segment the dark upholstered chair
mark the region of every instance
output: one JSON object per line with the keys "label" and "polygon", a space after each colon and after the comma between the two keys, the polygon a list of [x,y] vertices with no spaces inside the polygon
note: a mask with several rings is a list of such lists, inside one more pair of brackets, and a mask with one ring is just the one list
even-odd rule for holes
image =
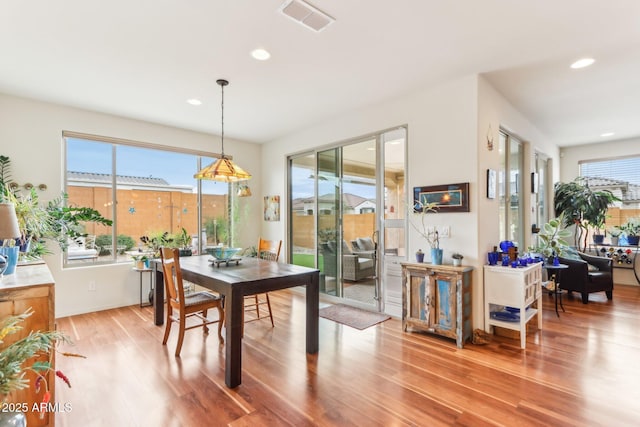
{"label": "dark upholstered chair", "polygon": [[577,251],[578,259],[571,259],[563,257],[559,258],[560,262],[569,266],[569,268],[561,272],[560,281],[560,288],[566,290],[570,293],[574,291],[581,293],[582,301],[584,304],[588,304],[588,297],[589,293],[604,291],[608,299],[612,300],[613,284],[613,280],[611,260],[607,258],[588,255]]}

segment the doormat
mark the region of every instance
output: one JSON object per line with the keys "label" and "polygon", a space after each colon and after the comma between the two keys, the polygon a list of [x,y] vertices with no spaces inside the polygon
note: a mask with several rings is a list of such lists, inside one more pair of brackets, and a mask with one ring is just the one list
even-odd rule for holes
{"label": "doormat", "polygon": [[319,309],[319,316],[360,330],[362,330],[391,318],[388,315],[380,313],[367,311],[341,304],[337,304]]}

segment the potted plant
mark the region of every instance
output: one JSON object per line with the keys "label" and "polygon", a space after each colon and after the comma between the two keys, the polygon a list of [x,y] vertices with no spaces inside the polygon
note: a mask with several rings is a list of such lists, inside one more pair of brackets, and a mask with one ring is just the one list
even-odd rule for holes
{"label": "potted plant", "polygon": [[191,237],[183,226],[180,233],[176,234],[173,238],[174,245],[178,248],[180,252],[180,256],[192,256],[191,241],[192,241]]}
{"label": "potted plant", "polygon": [[416,262],[420,263],[424,262],[424,253],[421,248],[416,251]]}
{"label": "potted plant", "polygon": [[[13,391],[27,388],[32,385],[25,376],[28,371],[35,372],[34,388],[38,394],[42,390],[42,403],[48,404],[51,398],[48,384],[45,376],[47,372],[52,372],[66,384],[71,387],[70,381],[62,371],[54,369],[50,361],[37,360],[37,356],[50,355],[55,349],[56,344],[60,342],[70,343],[69,338],[63,333],[59,331],[32,331],[25,337],[14,342],[6,344],[8,336],[22,330],[21,323],[30,316],[34,314],[34,310],[30,308],[21,314],[8,316],[0,320],[0,393],[6,397]],[[3,410],[3,425],[26,425],[25,415],[17,411],[6,415]],[[64,352],[63,356],[84,357],[82,355]]]}
{"label": "potted plant", "polygon": [[426,240],[430,247],[431,251],[431,260],[432,264],[438,265],[442,264],[442,255],[443,251],[439,246],[439,234],[436,228],[432,226],[428,226],[425,222],[425,217],[427,213],[433,213],[437,212],[437,203],[423,203],[417,200],[416,200],[411,208],[414,214],[420,215],[420,228],[413,221],[409,221],[412,227]]}
{"label": "potted plant", "polygon": [[629,218],[625,224],[619,227],[624,233],[627,239],[628,245],[635,246],[639,245],[640,233],[640,218]]}
{"label": "potted plant", "polygon": [[156,232],[154,233],[149,233],[146,235],[140,237],[140,240],[151,253],[152,251],[154,257],[160,257],[159,249],[164,246],[168,244],[170,240],[168,232]]}
{"label": "potted plant", "polygon": [[572,235],[573,233],[562,226],[566,223],[563,213],[559,216],[551,220],[543,225],[542,229],[538,234],[537,244],[528,248],[530,252],[541,254],[547,260],[556,256],[562,256],[564,251],[570,246],[566,239]]}
{"label": "potted plant", "polygon": [[556,213],[563,214],[565,228],[572,225],[575,225],[574,240],[575,245],[580,251],[585,251],[587,243],[587,238],[590,228],[594,229],[594,234],[598,235],[604,226],[607,215],[608,208],[611,203],[619,200],[610,190],[592,190],[588,185],[586,179],[582,177],[578,177],[574,181],[567,183],[557,183],[554,187],[554,204]]}
{"label": "potted plant", "polygon": [[131,255],[131,256],[134,261],[134,267],[138,270],[143,270],[147,268],[148,268],[148,262],[149,258],[146,254],[142,253],[138,254]]}
{"label": "potted plant", "polygon": [[460,266],[462,262],[463,256],[463,255],[457,252],[456,252],[452,254],[453,267],[454,266]]}
{"label": "potted plant", "polygon": [[622,233],[622,229],[618,226],[612,226],[614,227],[610,227],[607,231],[608,233],[611,237],[611,245],[616,246],[619,244],[619,238]]}

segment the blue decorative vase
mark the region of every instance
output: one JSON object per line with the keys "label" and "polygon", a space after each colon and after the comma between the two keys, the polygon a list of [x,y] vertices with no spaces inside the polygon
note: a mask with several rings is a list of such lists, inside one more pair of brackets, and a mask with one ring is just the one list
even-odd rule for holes
{"label": "blue decorative vase", "polygon": [[497,252],[489,252],[488,255],[488,259],[489,265],[495,265],[498,263],[500,254]]}
{"label": "blue decorative vase", "polygon": [[432,248],[431,251],[431,263],[435,265],[442,265],[443,251],[442,249]]}
{"label": "blue decorative vase", "polygon": [[500,243],[499,245],[502,252],[507,253],[509,248],[509,247],[513,247],[515,246],[513,242],[511,241],[506,240],[501,242]]}
{"label": "blue decorative vase", "polygon": [[19,249],[18,245],[13,247],[0,247],[0,254],[6,259],[7,265],[3,275],[9,275],[14,273],[17,264],[19,253]]}

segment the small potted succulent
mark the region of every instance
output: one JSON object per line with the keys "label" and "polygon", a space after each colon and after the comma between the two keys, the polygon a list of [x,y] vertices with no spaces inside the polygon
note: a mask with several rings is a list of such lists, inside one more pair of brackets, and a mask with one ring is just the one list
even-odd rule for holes
{"label": "small potted succulent", "polygon": [[457,252],[456,252],[452,254],[453,267],[454,266],[460,266],[462,262],[463,256],[463,255]]}

